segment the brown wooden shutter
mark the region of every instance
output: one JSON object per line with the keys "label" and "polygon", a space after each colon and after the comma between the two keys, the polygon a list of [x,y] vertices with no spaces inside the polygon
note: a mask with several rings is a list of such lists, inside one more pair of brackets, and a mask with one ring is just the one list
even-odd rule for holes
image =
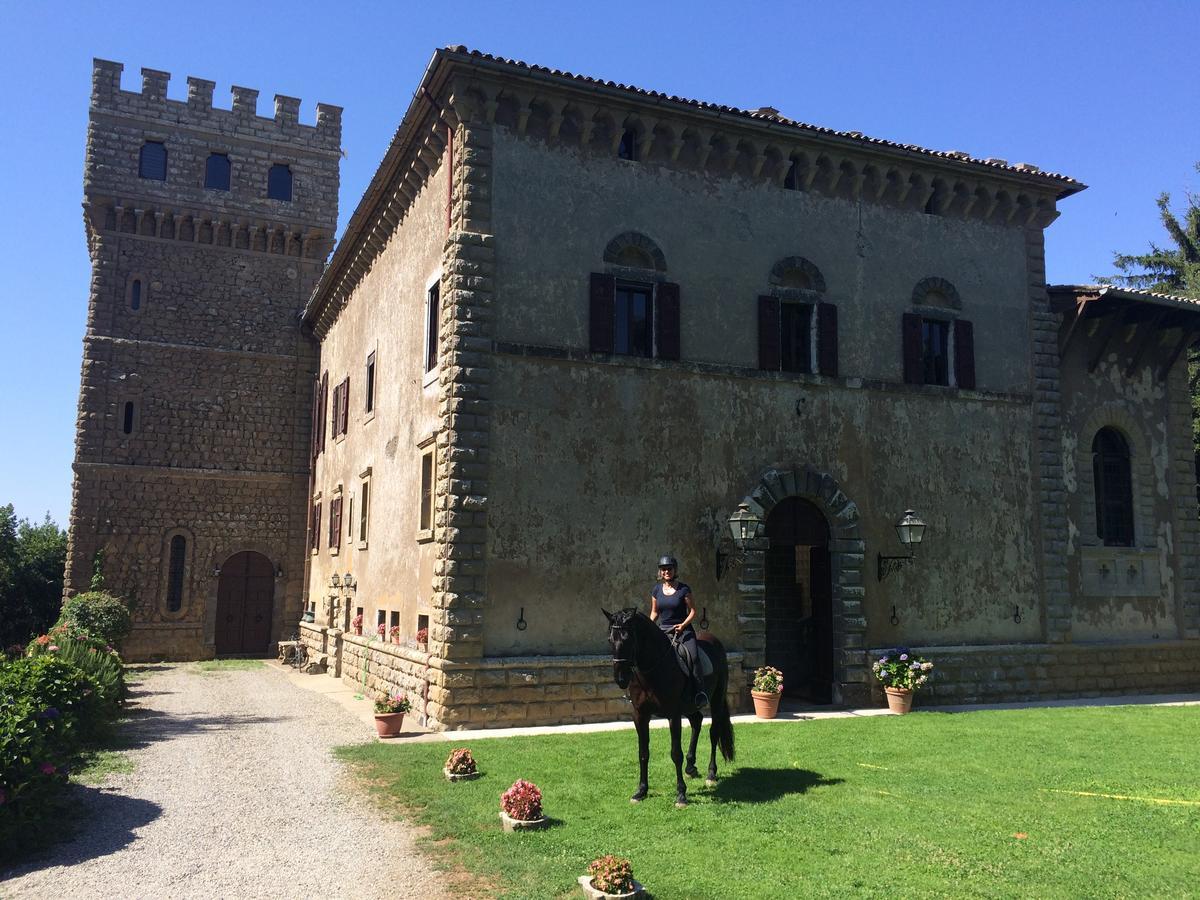
{"label": "brown wooden shutter", "polygon": [[973,337],[973,326],[971,321],[959,319],[954,321],[954,364],[956,385],[963,389],[975,389],[976,385]]}
{"label": "brown wooden shutter", "polygon": [[904,313],[902,319],[902,338],[904,382],[911,384],[924,384],[922,358],[922,319],[918,314]]}
{"label": "brown wooden shutter", "polygon": [[313,385],[312,408],[310,418],[311,431],[310,436],[310,461],[316,461],[320,451],[320,378],[315,376]]}
{"label": "brown wooden shutter", "polygon": [[349,389],[349,377],[348,375],[342,384],[342,394],[340,410],[340,433],[345,434],[348,430]]}
{"label": "brown wooden shutter", "polygon": [[662,283],[657,287],[655,307],[656,346],[658,358],[666,360],[680,360],[680,292],[678,283]]}
{"label": "brown wooden shutter", "polygon": [[338,497],[331,500],[330,507],[329,536],[328,545],[331,550],[336,550],[340,548],[341,526],[342,498]]}
{"label": "brown wooden shutter", "polygon": [[328,373],[324,373],[321,379],[320,416],[320,446],[318,454],[324,450],[326,438],[326,424],[328,420]]}
{"label": "brown wooden shutter", "polygon": [[614,329],[615,277],[601,273],[592,273],[590,277],[589,346],[590,352],[613,353]]}
{"label": "brown wooden shutter", "polygon": [[777,298],[770,296],[758,296],[758,329],[759,369],[777,371],[781,368],[780,302]]}
{"label": "brown wooden shutter", "polygon": [[310,514],[311,518],[310,525],[310,549],[315,551],[319,549],[319,535],[322,522],[321,517],[322,506],[320,502],[312,505]]}
{"label": "brown wooden shutter", "polygon": [[836,305],[822,302],[817,304],[817,370],[819,374],[833,376],[838,375],[838,310]]}

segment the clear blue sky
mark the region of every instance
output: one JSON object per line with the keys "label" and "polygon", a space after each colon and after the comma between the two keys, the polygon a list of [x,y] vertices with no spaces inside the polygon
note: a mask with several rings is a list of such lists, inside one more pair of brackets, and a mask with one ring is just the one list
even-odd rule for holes
{"label": "clear blue sky", "polygon": [[492,53],[698,99],[745,107],[772,106],[801,121],[925,146],[1028,162],[1078,178],[1091,188],[1062,204],[1062,217],[1047,231],[1048,279],[1075,283],[1110,271],[1113,250],[1137,251],[1163,238],[1153,201],[1160,191],[1200,190],[1192,164],[1200,158],[1200,94],[1194,68],[1200,44],[1200,5],[1191,0],[1172,2],[968,2],[674,3],[308,3],[22,3],[0,0],[0,198],[0,259],[3,263],[0,370],[8,438],[0,443],[0,504],[11,501],[23,518],[49,514],[64,525],[69,511],[76,403],[89,274],[80,204],[92,56],[124,62],[126,89],[139,90],[141,66],[171,71],[170,97],[185,99],[187,74],[216,80],[218,104],[227,106],[231,83],[260,89],[260,112],[269,116],[275,92],[303,98],[302,121],[313,122],[317,100],[345,106],[341,214],[343,226],[371,176],[436,46],[460,43]]}

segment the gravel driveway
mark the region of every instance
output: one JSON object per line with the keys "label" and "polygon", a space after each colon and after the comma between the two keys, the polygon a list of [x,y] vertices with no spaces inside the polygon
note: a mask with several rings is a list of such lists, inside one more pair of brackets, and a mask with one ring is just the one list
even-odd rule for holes
{"label": "gravel driveway", "polygon": [[0,896],[52,898],[289,898],[315,896],[357,898],[448,897],[445,877],[415,850],[410,828],[383,815],[348,784],[329,748],[370,739],[365,725],[333,701],[295,686],[276,668],[202,673],[192,664],[163,665],[134,687],[132,720],[127,726],[134,772],[110,776],[102,788],[72,787],[89,814],[75,839],[57,846],[36,862],[5,873]]}

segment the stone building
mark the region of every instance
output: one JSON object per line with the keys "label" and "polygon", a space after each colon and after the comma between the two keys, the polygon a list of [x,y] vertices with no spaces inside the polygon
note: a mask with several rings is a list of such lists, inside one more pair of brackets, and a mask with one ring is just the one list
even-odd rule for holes
{"label": "stone building", "polygon": [[[1156,294],[1045,284],[1043,233],[1081,183],[1030,165],[929,150],[803,124],[770,109],[733,110],[448,47],[436,53],[341,241],[304,302],[302,331],[320,343],[319,363],[295,401],[313,423],[291,422],[312,475],[298,499],[308,516],[305,640],[332,677],[413,692],[419,717],[439,728],[597,720],[626,711],[613,682],[600,607],[645,606],[659,553],[674,552],[711,629],[731,650],[736,698],[744,701],[746,673],[766,662],[783,668],[791,689],[815,702],[867,703],[871,651],[904,643],[926,649],[940,664],[931,702],[1185,688],[1200,678],[1196,499],[1183,351],[1200,330],[1197,304]],[[724,538],[726,521],[740,503],[763,521],[763,535],[740,550]],[[910,560],[893,526],[911,508],[927,522],[924,541]],[[128,562],[167,577],[170,561],[157,548]]]}
{"label": "stone building", "polygon": [[340,108],[318,105],[316,126],[299,123],[300,100],[277,94],[273,119],[256,115],[258,91],[234,86],[231,110],[213,107],[214,82],[189,77],[186,102],[167,99],[168,73],[143,68],[141,93],[121,90],[121,64],[95,60],[84,180],[84,220],[92,271],[78,419],[66,591],[85,590],[97,568],[110,588],[135,601],[135,628],[125,647],[130,658],[204,658],[219,653],[267,653],[274,641],[294,632],[303,603],[311,383],[319,348],[299,327],[298,315],[323,268],[335,235],[340,152]]}

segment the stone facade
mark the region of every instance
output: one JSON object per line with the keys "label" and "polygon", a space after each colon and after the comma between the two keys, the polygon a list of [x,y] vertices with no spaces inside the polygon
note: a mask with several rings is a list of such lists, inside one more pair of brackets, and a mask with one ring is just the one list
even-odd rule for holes
{"label": "stone facade", "polygon": [[[276,305],[230,309],[235,343],[190,337],[190,323],[148,325],[97,307],[117,263],[97,265],[91,324],[110,357],[86,357],[77,503],[95,525],[134,520],[143,506],[127,488],[208,482],[207,505],[172,519],[156,492],[136,538],[74,539],[71,562],[78,585],[97,546],[112,547],[112,574],[164,605],[164,546],[189,530],[188,591],[210,591],[205,614],[179,626],[164,612],[144,623],[213,651],[213,568],[233,549],[263,552],[287,574],[274,633],[290,632],[300,610],[299,573],[313,618],[299,632],[325,672],[370,691],[405,689],[425,725],[454,728],[601,720],[625,714],[613,680],[600,607],[646,606],[658,554],[678,555],[707,627],[730,650],[732,700],[742,708],[753,667],[781,663],[812,699],[850,705],[871,700],[870,655],[897,644],[925,648],[941,665],[930,703],[1194,687],[1199,639],[1196,505],[1182,346],[1199,311],[1170,298],[1086,295],[1046,286],[1043,232],[1080,183],[1033,166],[923,150],[796,123],[771,110],[734,111],[450,48],[439,51],[326,268],[322,226],[303,237],[157,218],[119,197],[91,216],[94,246],[135,247],[121,284],[182,242],[189,253],[253,258],[264,293],[287,290],[272,265],[297,266],[293,298],[320,350],[269,325]],[[1103,427],[1118,428],[1130,442],[1136,538],[1119,548],[1097,537],[1090,445]],[[171,393],[135,399],[136,434],[117,433],[123,403],[145,389],[128,373],[159,383],[171,365],[160,347],[222,362],[178,370]],[[618,344],[615,288],[646,304],[647,352]],[[764,535],[739,549],[723,537],[727,517],[742,502],[765,522]],[[904,559],[893,525],[911,507],[929,524],[915,559]],[[241,270],[201,277],[216,309],[241,295]],[[253,528],[256,544],[209,539],[215,522]],[[267,386],[273,402],[249,406],[233,387],[247,377]],[[238,518],[236,503],[250,485],[264,492],[257,519]],[[789,351],[804,362],[779,362],[787,309]],[[184,290],[164,274],[150,292]],[[197,334],[212,326],[194,306]]]}
{"label": "stone facade", "polygon": [[[318,346],[300,330],[299,313],[323,268],[336,226],[341,109],[320,104],[315,127],[299,123],[299,100],[277,95],[273,119],[256,115],[257,91],[234,87],[232,110],[213,107],[213,82],[189,77],[186,103],[167,99],[168,73],[143,68],[141,92],[121,90],[121,64],[95,60],[84,183],[84,211],[92,275],[80,394],[66,592],[85,591],[98,564],[108,587],[135,602],[135,627],[124,648],[129,659],[211,657],[217,649],[219,622],[234,614],[243,587],[218,573],[236,553],[260,554],[275,574],[273,588],[259,596],[261,622],[223,651],[267,653],[272,642],[294,631],[304,590],[311,382]],[[267,172],[272,165],[287,165],[291,174],[291,200],[267,197]],[[226,188],[204,186],[212,154],[224,155],[230,169]],[[141,153],[148,142],[165,149],[165,172],[143,171]]]}

